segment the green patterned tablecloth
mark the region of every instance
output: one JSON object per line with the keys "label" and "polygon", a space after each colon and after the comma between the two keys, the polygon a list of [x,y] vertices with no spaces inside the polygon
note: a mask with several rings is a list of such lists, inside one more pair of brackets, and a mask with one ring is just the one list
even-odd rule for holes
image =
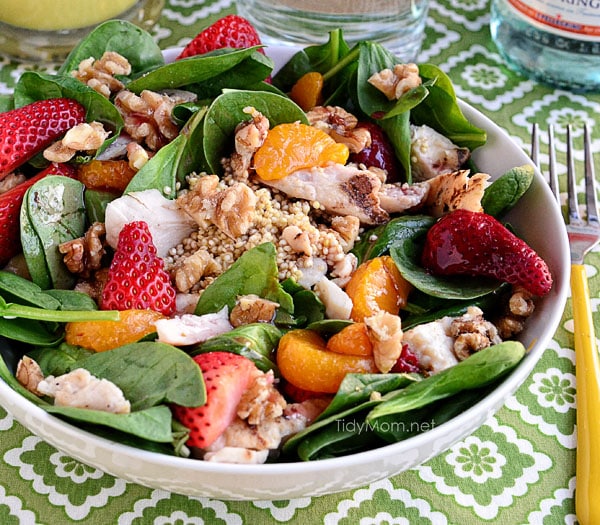
{"label": "green patterned tablecloth", "polygon": [[[329,496],[280,501],[233,502],[187,497],[126,482],[76,462],[29,433],[0,407],[0,524],[161,524],[180,525],[208,523],[379,524],[542,524],[575,523],[574,507],[575,467],[575,388],[572,313],[570,299],[561,323],[547,351],[525,384],[476,432],[435,459],[402,474],[353,491]],[[432,0],[425,44],[420,60],[439,64],[455,83],[457,94],[502,126],[526,150],[532,122],[555,123],[559,140],[563,140],[566,123],[573,124],[575,139],[580,146],[583,122],[594,124],[600,112],[600,95],[576,95],[538,85],[505,69],[488,35],[489,5],[487,0]],[[154,33],[162,48],[181,45],[221,15],[235,10],[232,0],[170,0]],[[600,302],[600,252],[594,252],[587,259],[594,312]],[[0,92],[9,92],[22,69],[0,57]],[[593,127],[593,147],[600,161],[600,128]],[[600,334],[600,317],[595,314],[596,330]],[[563,157],[558,157],[561,173],[565,172]]]}

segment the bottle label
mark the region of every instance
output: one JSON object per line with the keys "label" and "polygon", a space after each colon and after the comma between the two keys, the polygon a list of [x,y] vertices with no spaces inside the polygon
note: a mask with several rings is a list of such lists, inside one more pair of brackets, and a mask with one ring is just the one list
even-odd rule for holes
{"label": "bottle label", "polygon": [[600,37],[600,0],[508,0],[509,4],[523,16],[546,30],[559,36],[581,41],[598,42]]}

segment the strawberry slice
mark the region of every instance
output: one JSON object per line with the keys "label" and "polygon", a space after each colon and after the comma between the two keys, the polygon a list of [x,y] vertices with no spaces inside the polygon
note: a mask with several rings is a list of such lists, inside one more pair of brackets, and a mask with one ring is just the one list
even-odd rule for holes
{"label": "strawberry slice", "polygon": [[100,302],[101,309],[107,310],[152,309],[169,317],[175,310],[176,292],[164,267],[164,261],[157,255],[147,223],[143,221],[135,221],[125,225],[120,232],[117,247],[108,272],[107,282],[104,286]]}
{"label": "strawberry slice", "polygon": [[520,285],[535,295],[542,296],[550,291],[553,281],[547,263],[524,241],[517,237],[496,219],[488,214],[459,209],[447,214],[431,227],[427,235],[421,261],[424,267],[434,274],[447,275],[486,276],[516,285]]}
{"label": "strawberry slice", "polygon": [[176,404],[171,407],[175,418],[190,430],[189,438],[186,444],[191,447],[205,448],[211,445],[224,431],[236,416],[236,410],[243,393],[248,387],[254,375],[258,370],[252,361],[243,356],[229,352],[217,351],[197,355],[193,358],[202,370],[206,391],[206,403],[199,407],[184,407]]}
{"label": "strawberry slice", "polygon": [[84,107],[75,100],[64,98],[56,98],[33,102],[28,105],[5,112],[0,113],[0,180],[12,171],[59,138],[68,130],[78,124],[84,122],[86,111]]}
{"label": "strawberry slice", "polygon": [[2,267],[7,264],[10,259],[21,252],[20,227],[20,210],[23,199],[27,189],[40,179],[49,175],[62,175],[71,177],[75,177],[76,170],[68,164],[57,164],[53,163],[36,175],[28,179],[0,195],[0,266]]}
{"label": "strawberry slice", "polygon": [[199,33],[183,50],[177,58],[179,59],[202,54],[215,50],[223,48],[246,48],[261,45],[260,37],[251,23],[244,18],[237,15],[228,15],[218,20]]}

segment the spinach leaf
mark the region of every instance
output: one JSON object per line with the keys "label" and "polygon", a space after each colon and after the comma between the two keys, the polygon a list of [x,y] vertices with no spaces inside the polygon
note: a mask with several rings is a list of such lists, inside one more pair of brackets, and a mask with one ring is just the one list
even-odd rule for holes
{"label": "spinach leaf", "polygon": [[[287,279],[281,283],[284,290],[291,295],[293,300],[295,317],[291,322],[294,327],[301,327],[324,320],[325,316],[325,306],[314,292],[306,289],[298,284],[292,279]],[[276,324],[286,324],[280,319],[276,319]]]}
{"label": "spinach leaf", "polygon": [[[331,439],[332,426],[334,429],[334,435],[345,434],[350,426],[346,426],[347,418],[351,417],[375,406],[380,402],[380,397],[372,397],[374,393],[383,394],[400,389],[419,379],[418,376],[406,374],[347,374],[330,404],[311,425],[289,438],[283,446],[284,453],[289,453],[297,448],[302,459],[312,459],[314,443],[316,439],[322,445]],[[324,439],[320,432],[324,432],[328,437]],[[306,439],[310,440],[310,444],[306,444]],[[302,447],[304,452],[299,452]]]}
{"label": "spinach leaf", "polygon": [[305,461],[332,458],[346,455],[383,446],[387,443],[381,439],[365,421],[366,410],[341,419],[333,421],[316,433],[307,435],[299,444],[297,450],[298,457]]}
{"label": "spinach leaf", "polygon": [[[6,382],[9,386],[35,405],[50,413],[71,419],[75,421],[108,427],[151,441],[170,443],[173,439],[172,430],[172,417],[170,409],[164,405],[155,406],[139,411],[126,414],[114,414],[95,410],[55,406],[48,403],[43,399],[38,397],[23,387],[9,370],[3,357],[0,361],[0,378]],[[2,349],[2,356],[4,356],[4,349]]]}
{"label": "spinach leaf", "polygon": [[66,289],[52,289],[46,290],[46,294],[59,302],[59,310],[80,311],[84,311],[89,310],[94,311],[98,310],[98,305],[88,294],[74,290]]}
{"label": "spinach leaf", "polygon": [[481,202],[484,212],[497,218],[505,214],[514,206],[527,190],[530,186],[534,176],[534,170],[532,165],[526,165],[513,168],[494,181],[486,188]]}
{"label": "spinach leaf", "polygon": [[179,164],[187,139],[185,135],[179,134],[175,139],[163,147],[136,173],[127,186],[124,192],[125,194],[148,189],[155,189],[161,192],[164,197],[172,199],[176,196],[175,188],[176,184],[176,175]]}
{"label": "spinach leaf", "polygon": [[8,318],[0,317],[0,336],[12,340],[28,344],[39,346],[54,346],[61,340],[63,336],[61,332],[56,333],[48,329],[48,326],[44,323],[27,319],[13,318]]}
{"label": "spinach leaf", "polygon": [[[26,211],[28,222],[40,242],[42,253],[30,257],[24,246],[24,253],[27,264],[34,281],[42,288],[73,288],[75,276],[66,268],[63,258],[57,247],[62,243],[83,236],[85,229],[85,214],[83,200],[84,187],[82,183],[72,178],[61,176],[48,176],[38,181],[27,190],[22,205]],[[35,280],[36,271],[32,271],[31,266],[41,264],[41,256],[43,256],[51,285],[43,278],[41,283]]]}
{"label": "spinach leaf", "polygon": [[179,349],[167,344],[156,342],[139,342],[122,346],[107,352],[96,353],[77,362],[75,367],[83,367],[96,377],[108,379],[120,387],[127,399],[131,401],[132,411],[141,410],[164,403],[173,403],[184,406],[201,406],[205,401],[205,389],[200,368],[189,355]]}
{"label": "spinach leaf", "polygon": [[414,383],[401,390],[393,391],[383,396],[381,402],[370,411],[366,420],[376,431],[382,421],[381,417],[403,413],[407,411],[420,408],[441,399],[447,398],[464,390],[479,388],[487,385],[510,371],[519,363],[526,353],[525,347],[518,341],[506,341],[499,344],[482,349],[459,363],[419,382]]}
{"label": "spinach leaf", "polygon": [[[167,89],[184,88],[198,93],[203,96],[214,96],[225,87],[243,87],[244,76],[237,73],[235,69],[247,59],[252,59],[241,67],[246,75],[250,74],[250,82],[257,82],[267,77],[272,69],[273,61],[257,51],[256,47],[240,49],[223,49],[204,54],[175,61],[157,68],[126,84],[126,88],[135,93],[139,93],[144,90],[160,91]],[[235,76],[234,86],[226,85],[225,82],[232,81]]]}
{"label": "spinach leaf", "polygon": [[52,375],[57,376],[64,374],[75,368],[76,363],[86,357],[93,355],[94,352],[83,348],[65,343],[52,348],[34,348],[27,351],[27,355],[38,363],[43,372],[44,376]]}
{"label": "spinach leaf", "polygon": [[53,297],[33,282],[20,276],[7,271],[2,270],[0,273],[0,294],[6,302],[16,302],[50,310],[55,310],[60,308],[61,302]]}
{"label": "spinach leaf", "polygon": [[85,37],[79,43],[69,54],[59,69],[59,73],[67,75],[72,71],[78,69],[80,63],[90,57],[98,59],[107,51],[114,51],[125,57],[131,66],[133,76],[164,64],[162,52],[150,34],[134,24],[124,20],[110,20],[99,25]]}
{"label": "spinach leaf", "polygon": [[435,223],[434,217],[423,215],[416,215],[414,216],[403,216],[395,218],[383,225],[368,230],[362,235],[360,240],[354,245],[352,252],[357,258],[359,264],[368,260],[388,253],[390,248],[408,238],[413,238],[425,234],[430,227]]}
{"label": "spinach leaf", "polygon": [[153,406],[143,410],[133,411],[127,414],[116,414],[103,411],[82,408],[48,405],[40,407],[48,412],[80,422],[96,424],[115,429],[149,441],[168,443],[172,442],[173,438],[171,429],[172,423],[172,415],[170,409],[166,405]]}
{"label": "spinach leaf", "polygon": [[204,291],[200,296],[195,311],[196,315],[219,312],[226,305],[230,312],[235,305],[238,296],[252,294],[277,302],[282,309],[292,313],[294,308],[292,298],[281,286],[278,279],[278,272],[275,246],[271,243],[264,243],[245,252],[233,263],[231,267],[215,279]]}
{"label": "spinach leaf", "polygon": [[462,391],[452,396],[426,406],[401,413],[382,416],[378,419],[379,423],[375,434],[389,443],[397,442],[434,428],[448,421],[473,406],[492,391],[495,386],[496,381],[485,387]]}
{"label": "spinach leaf", "polygon": [[287,97],[273,93],[250,91],[228,90],[216,98],[209,108],[203,123],[202,146],[207,165],[204,169],[208,172],[218,174],[222,173],[221,159],[230,154],[232,141],[235,129],[238,124],[251,118],[247,108],[254,108],[268,118],[272,127],[281,123],[298,121],[307,124],[308,120],[303,110]]}
{"label": "spinach leaf", "polygon": [[282,333],[276,326],[268,323],[251,323],[253,324],[241,325],[226,333],[212,337],[197,347],[190,349],[188,353],[192,356],[202,353],[206,353],[214,351],[225,351],[238,354],[248,358],[262,371],[273,370],[275,375],[279,376],[274,353]]}
{"label": "spinach leaf", "polygon": [[486,143],[487,137],[486,132],[469,122],[460,109],[451,80],[439,67],[432,64],[419,64],[420,75],[425,82],[434,82],[429,87],[429,96],[411,110],[411,121],[418,125],[426,124],[447,137],[456,144],[473,150]]}

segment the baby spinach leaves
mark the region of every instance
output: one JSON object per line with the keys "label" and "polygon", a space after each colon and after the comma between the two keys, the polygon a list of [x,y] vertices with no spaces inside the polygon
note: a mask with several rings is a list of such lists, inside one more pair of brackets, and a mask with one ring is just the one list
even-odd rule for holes
{"label": "baby spinach leaves", "polygon": [[[310,426],[290,438],[284,445],[283,451],[287,454],[295,454],[304,461],[338,456],[362,450],[372,449],[374,445],[398,441],[442,423],[481,400],[482,389],[499,380],[519,363],[525,355],[525,348],[519,342],[505,342],[481,350],[455,366],[423,379],[416,376],[403,374],[347,375],[329,406]],[[446,403],[436,403],[444,399]]]}
{"label": "baby spinach leaves", "polygon": [[86,220],[83,199],[84,185],[77,180],[62,176],[48,176],[38,181],[26,191],[21,209],[21,237],[25,259],[33,281],[43,289],[54,288],[73,288],[75,276],[68,271],[63,261],[63,256],[58,249],[59,244],[78,238],[85,233]]}
{"label": "baby spinach leaves", "polygon": [[275,325],[267,323],[254,323],[246,325],[241,325],[226,333],[212,337],[189,352],[191,356],[214,351],[226,351],[241,355],[253,361],[257,368],[264,371],[273,370],[276,376],[279,375],[275,359],[275,350],[282,333]]}
{"label": "baby spinach leaves", "polygon": [[524,194],[530,186],[533,180],[534,174],[534,170],[532,165],[526,165],[513,168],[491,183],[485,190],[482,200],[482,207],[486,213],[497,218],[502,216],[510,210]]}
{"label": "baby spinach leaves", "polygon": [[135,93],[139,93],[144,90],[160,91],[168,89],[183,88],[197,94],[200,98],[215,97],[225,88],[241,89],[261,81],[268,77],[273,68],[273,61],[255,48],[225,49],[172,62],[152,70],[142,76],[127,83],[126,88]]}
{"label": "baby spinach leaves", "polygon": [[218,312],[226,305],[230,312],[235,305],[238,296],[253,294],[278,303],[281,308],[289,312],[293,312],[294,306],[291,296],[284,290],[279,282],[275,246],[271,243],[264,243],[247,251],[236,260],[231,267],[214,280],[204,291],[199,298],[194,314],[200,315]]}
{"label": "baby spinach leaves", "polygon": [[122,20],[110,20],[98,26],[81,41],[69,54],[59,70],[59,74],[69,75],[71,71],[77,70],[81,62],[91,57],[98,59],[107,51],[114,51],[127,58],[132,68],[132,75],[136,75],[164,64],[162,52],[150,34],[132,23]]}

